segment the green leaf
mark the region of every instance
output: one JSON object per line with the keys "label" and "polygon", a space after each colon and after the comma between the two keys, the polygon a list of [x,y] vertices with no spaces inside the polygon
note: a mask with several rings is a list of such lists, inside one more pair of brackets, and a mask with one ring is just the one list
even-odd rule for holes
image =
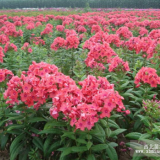
{"label": "green leaf", "polygon": [[137,95],[137,96],[142,97],[142,92],[140,91],[133,91],[131,92]]}
{"label": "green leaf", "polygon": [[74,147],[70,147],[72,148],[72,152],[83,152],[88,150],[86,146],[82,146],[78,147],[76,146],[72,146]]}
{"label": "green leaf", "polygon": [[100,119],[100,123],[101,123],[103,128],[106,128],[107,127],[107,123],[106,120],[102,119]]}
{"label": "green leaf", "polygon": [[34,143],[36,147],[37,147],[41,150],[43,151],[43,144],[41,139],[37,137],[34,137],[32,142]]}
{"label": "green leaf", "polygon": [[27,122],[31,123],[44,121],[48,121],[47,120],[41,117],[34,117],[28,120],[30,121]]}
{"label": "green leaf", "polygon": [[13,124],[12,126],[11,124],[7,130],[8,131],[10,131],[14,129],[20,129],[26,127],[23,125],[17,124]]}
{"label": "green leaf", "polygon": [[76,138],[74,134],[74,132],[66,132],[60,137],[64,138],[62,137],[67,137],[71,139],[76,140]]}
{"label": "green leaf", "polygon": [[3,134],[2,133],[0,142],[1,146],[1,148],[3,151],[5,147],[9,137],[9,134]]}
{"label": "green leaf", "polygon": [[87,146],[88,151],[89,150],[93,144],[92,142],[88,141]]}
{"label": "green leaf", "polygon": [[144,110],[145,109],[141,108],[139,110],[134,113],[134,117],[138,115],[137,114]]}
{"label": "green leaf", "polygon": [[20,120],[24,119],[24,116],[20,115],[16,113],[15,114],[13,113],[6,116],[10,117],[7,119],[10,120]]}
{"label": "green leaf", "polygon": [[15,160],[17,156],[21,151],[23,147],[23,143],[19,143],[17,147],[13,148],[15,149],[11,151],[13,152],[10,154],[10,160]]}
{"label": "green leaf", "polygon": [[149,123],[148,117],[140,115],[137,115],[141,120],[147,127],[151,126],[150,121]]}
{"label": "green leaf", "polygon": [[62,134],[62,130],[55,128],[53,129],[47,129],[39,132],[38,134]]}
{"label": "green leaf", "polygon": [[88,155],[87,160],[96,160],[94,155],[93,154],[89,154],[91,155]]}
{"label": "green leaf", "polygon": [[60,122],[53,120],[48,121],[45,125],[44,130],[54,128],[52,127],[58,126],[56,127],[66,126],[66,123],[64,122]]}
{"label": "green leaf", "polygon": [[78,141],[76,142],[83,144],[87,144],[86,140],[84,139],[79,138],[75,140]]}
{"label": "green leaf", "polygon": [[109,127],[112,127],[118,129],[120,128],[117,123],[116,124],[113,120],[109,119],[108,120]]}
{"label": "green leaf", "polygon": [[127,87],[130,82],[128,80],[127,82],[121,85],[120,88],[121,89],[127,88]]}
{"label": "green leaf", "polygon": [[131,139],[135,139],[138,140],[142,134],[138,132],[132,132],[128,134],[124,137],[126,137]]}
{"label": "green leaf", "polygon": [[86,138],[89,140],[93,139],[92,138],[92,136],[88,134],[87,133]]}
{"label": "green leaf", "polygon": [[81,79],[81,81],[82,81],[87,78],[85,74]]}
{"label": "green leaf", "polygon": [[134,129],[135,132],[142,124],[142,121],[141,123],[140,119],[139,119],[135,121],[133,129]]}
{"label": "green leaf", "polygon": [[110,142],[109,145],[113,147],[117,147],[118,145],[118,144],[114,142]]}
{"label": "green leaf", "polygon": [[52,143],[53,135],[49,135],[45,141],[43,147],[44,157],[46,157],[48,149],[50,148],[50,143]]}
{"label": "green leaf", "polygon": [[151,137],[153,135],[151,135],[147,133],[143,134],[142,134],[139,139],[139,140],[143,139],[147,139]]}
{"label": "green leaf", "polygon": [[4,120],[0,122],[0,126],[2,126],[5,121],[6,121],[8,120]]}
{"label": "green leaf", "polygon": [[14,135],[12,134],[16,135],[20,135],[21,133],[21,131],[19,130],[14,130],[14,129],[10,131],[7,131],[7,133],[11,134]]}
{"label": "green leaf", "polygon": [[112,137],[116,136],[121,133],[127,130],[125,129],[117,129],[114,131],[112,131],[110,137]]}
{"label": "green leaf", "polygon": [[99,145],[95,145],[91,147],[91,150],[96,151],[100,151],[106,149],[107,149],[108,145],[106,144],[97,144]]}
{"label": "green leaf", "polygon": [[109,144],[107,145],[108,147],[107,146],[106,151],[110,159],[111,160],[118,160],[118,157],[115,149]]}
{"label": "green leaf", "polygon": [[28,156],[29,148],[24,148],[19,155],[19,160],[27,160],[28,158]]}
{"label": "green leaf", "polygon": [[97,123],[96,122],[94,130],[90,131],[90,134],[94,137],[92,138],[96,138],[94,139],[101,143],[103,143],[105,139],[106,135],[105,137],[105,132],[103,128]]}
{"label": "green leaf", "polygon": [[97,132],[101,133],[104,137],[105,136],[105,132],[103,128],[102,128],[100,124],[96,123],[95,126],[95,130],[96,128]]}
{"label": "green leaf", "polygon": [[114,114],[109,118],[111,119],[115,119],[121,117],[122,117],[122,116],[118,114]]}
{"label": "green leaf", "polygon": [[62,153],[60,157],[60,159],[69,154],[72,152],[72,147],[67,147]]}
{"label": "green leaf", "polygon": [[49,155],[59,147],[61,146],[60,141],[56,141],[58,142],[55,142],[49,147],[47,152],[47,156],[51,156]]}
{"label": "green leaf", "polygon": [[33,127],[31,127],[30,130],[34,133],[38,134],[39,132],[39,130]]}
{"label": "green leaf", "polygon": [[110,128],[106,128],[105,131],[107,137],[109,138],[112,132]]}
{"label": "green leaf", "polygon": [[13,142],[11,144],[10,148],[10,152],[11,154],[14,150],[14,148],[16,148],[23,139],[25,136],[26,135],[22,134],[18,136],[13,140]]}

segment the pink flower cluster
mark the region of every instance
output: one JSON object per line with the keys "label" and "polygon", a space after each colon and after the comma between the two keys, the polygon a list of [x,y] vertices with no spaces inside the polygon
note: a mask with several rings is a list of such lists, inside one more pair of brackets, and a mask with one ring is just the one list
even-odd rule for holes
{"label": "pink flower cluster", "polygon": [[0,43],[2,44],[6,44],[9,40],[8,36],[4,34],[1,34],[0,37]]}
{"label": "pink flower cluster", "polygon": [[34,37],[34,34],[32,34],[32,37],[30,37],[31,42],[36,45],[41,46],[45,45],[45,41],[42,39],[40,38],[42,37]]}
{"label": "pink flower cluster", "polygon": [[136,54],[142,53],[140,52],[146,53],[147,57],[147,59],[152,58],[155,53],[156,53],[155,49],[158,43],[158,41],[154,40],[149,37],[143,37],[141,38],[137,37],[133,37],[131,38],[127,41],[125,42],[125,46],[130,50],[135,50]]}
{"label": "pink flower cluster", "polygon": [[4,51],[5,53],[11,50],[15,50],[13,51],[17,52],[17,46],[14,44],[9,42],[8,41],[4,47]]}
{"label": "pink flower cluster", "polygon": [[65,28],[63,25],[57,25],[56,28],[57,31],[63,32]]}
{"label": "pink flower cluster", "polygon": [[52,25],[48,23],[45,28],[41,33],[41,35],[46,35],[52,33],[53,32],[52,28],[53,30],[53,25]]}
{"label": "pink flower cluster", "polygon": [[32,48],[31,48],[29,43],[27,42],[25,42],[21,49],[29,53],[32,53]]}
{"label": "pink flower cluster", "polygon": [[118,72],[122,71],[123,72],[130,71],[130,69],[128,63],[129,62],[124,62],[122,59],[117,56],[113,58],[109,66],[109,72],[116,72],[114,71]]}
{"label": "pink flower cluster", "polygon": [[16,37],[23,36],[23,34],[22,30],[20,30],[16,31],[16,26],[12,23],[7,21],[5,22],[4,23],[3,27],[0,28],[0,33],[4,33],[7,37],[11,36]]}
{"label": "pink flower cluster", "polygon": [[53,42],[50,47],[51,47],[51,49],[56,51],[57,50],[60,48],[70,49],[75,48],[75,49],[78,48],[79,43],[79,39],[77,33],[73,30],[69,30],[67,29],[65,30],[66,34],[66,40],[63,38],[59,37],[55,38]]}
{"label": "pink flower cluster", "polygon": [[150,84],[151,87],[157,87],[157,84],[160,84],[160,77],[156,74],[156,70],[152,68],[146,67],[142,67],[137,74],[136,74],[134,83],[135,83],[138,88],[141,84],[146,83]]}
{"label": "pink flower cluster", "polygon": [[60,48],[65,48],[66,44],[66,40],[64,38],[58,37],[56,38],[55,38],[53,42],[50,47],[51,47],[51,49],[56,51],[57,50]]}
{"label": "pink flower cluster", "polygon": [[124,26],[125,27],[120,27],[116,32],[116,34],[120,37],[124,37],[122,38],[128,39],[132,37],[133,36],[131,31],[129,31],[129,28]]}
{"label": "pink flower cluster", "polygon": [[0,48],[0,63],[3,63],[3,57],[5,56],[3,52],[3,48],[1,46]]}
{"label": "pink flower cluster", "polygon": [[50,112],[51,116],[56,119],[58,118],[60,112],[62,112],[65,118],[66,119],[70,120],[70,125],[76,127],[76,129],[84,130],[86,128],[90,130],[99,119],[99,118],[110,117],[111,111],[114,110],[118,112],[123,112],[128,113],[128,111],[125,111],[125,108],[122,102],[123,98],[119,94],[117,91],[114,91],[114,85],[109,83],[106,78],[98,77],[98,80],[93,76],[89,76],[83,81],[79,83],[81,89],[77,87],[75,81],[68,76],[66,76],[58,71],[58,69],[55,65],[51,65],[43,62],[39,63],[34,62],[29,68],[28,72],[22,72],[21,77],[14,76],[7,84],[8,87],[4,94],[4,98],[7,99],[7,103],[12,104],[18,103],[23,103],[29,107],[33,106],[37,110],[42,104],[46,103],[46,100],[51,99],[53,103],[53,107],[51,107]]}
{"label": "pink flower cluster", "polygon": [[9,79],[13,76],[15,75],[9,70],[5,69],[0,69],[0,82],[2,82],[6,80],[8,74],[9,75],[11,76]]}
{"label": "pink flower cluster", "polygon": [[99,68],[101,71],[101,69],[105,69],[104,64],[107,63],[111,62],[111,59],[115,56],[117,55],[112,49],[109,45],[108,43],[104,42],[103,44],[99,43],[96,43],[90,47],[90,52],[89,52],[86,60],[85,61],[86,65],[92,68]]}

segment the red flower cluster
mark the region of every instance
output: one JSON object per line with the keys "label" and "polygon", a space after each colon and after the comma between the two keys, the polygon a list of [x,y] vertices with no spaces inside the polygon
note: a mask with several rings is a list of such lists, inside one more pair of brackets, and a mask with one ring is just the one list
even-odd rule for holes
{"label": "red flower cluster", "polygon": [[57,50],[60,48],[64,48],[69,49],[76,48],[74,49],[78,48],[79,43],[79,39],[77,33],[73,30],[69,30],[67,29],[65,30],[66,34],[66,40],[63,38],[59,37],[55,38],[53,42],[50,47],[51,47],[51,49],[56,51]]}
{"label": "red flower cluster", "polygon": [[0,63],[3,63],[3,57],[5,56],[3,52],[3,48],[1,46],[0,48]]}
{"label": "red flower cluster", "polygon": [[104,42],[103,44],[97,43],[93,44],[90,48],[90,53],[89,51],[88,56],[86,60],[85,61],[86,65],[92,68],[106,69],[105,68],[103,64],[103,63],[107,63],[111,62],[111,59],[114,58],[112,57],[117,55],[112,49],[109,45],[108,43]]}
{"label": "red flower cluster", "polygon": [[0,43],[2,44],[6,44],[9,40],[8,36],[4,34],[1,34],[0,37]]}
{"label": "red flower cluster", "polygon": [[32,48],[30,47],[28,42],[25,42],[21,49],[29,53],[32,53]]}
{"label": "red flower cluster", "polygon": [[45,45],[45,41],[42,39],[40,38],[42,37],[30,37],[31,42],[35,44],[36,45],[41,46]]}
{"label": "red flower cluster", "polygon": [[8,41],[4,47],[4,51],[5,53],[11,50],[15,50],[13,51],[17,52],[17,46],[14,44],[9,42]]}
{"label": "red flower cluster", "polygon": [[53,26],[51,24],[47,24],[45,29],[41,32],[41,35],[45,35],[53,32],[52,28],[53,30]]}
{"label": "red flower cluster", "polygon": [[116,32],[116,34],[120,36],[121,37],[126,38],[124,39],[128,39],[133,36],[131,30],[130,32],[128,27],[120,27]]}
{"label": "red flower cluster", "polygon": [[79,33],[82,33],[87,32],[86,28],[83,26],[78,26],[77,30],[78,30]]}
{"label": "red flower cluster", "polygon": [[114,91],[114,85],[109,83],[106,78],[99,77],[98,80],[93,76],[89,76],[83,81],[78,83],[83,87],[80,89],[78,88],[74,80],[67,76],[59,72],[57,67],[55,65],[51,65],[43,62],[39,63],[34,62],[29,68],[28,72],[23,72],[21,77],[14,76],[8,83],[8,87],[3,96],[8,99],[7,103],[13,104],[18,103],[25,103],[28,107],[33,106],[37,110],[42,104],[46,103],[47,99],[51,98],[54,106],[50,109],[50,113],[53,118],[57,119],[61,111],[65,117],[70,119],[71,126],[75,125],[76,129],[84,130],[86,128],[90,130],[99,119],[99,118],[110,117],[111,110],[115,110],[119,112],[126,112],[122,102],[123,97],[118,94],[118,92]]}
{"label": "red flower cluster", "polygon": [[109,72],[116,72],[114,71],[118,72],[122,71],[123,72],[130,71],[130,69],[128,63],[129,62],[124,62],[122,59],[117,56],[113,58],[109,66]]}
{"label": "red flower cluster", "polygon": [[148,35],[148,30],[144,27],[140,27],[139,32],[139,33],[141,36]]}
{"label": "red flower cluster", "polygon": [[77,36],[73,35],[69,35],[68,37],[67,35],[66,41],[66,45],[67,49],[69,49],[76,48],[74,49],[78,48],[79,42],[79,40]]}
{"label": "red flower cluster", "polygon": [[63,25],[57,25],[56,28],[57,31],[63,32],[65,28]]}
{"label": "red flower cluster", "polygon": [[95,33],[94,32],[96,33],[101,31],[101,27],[98,25],[93,25],[91,29],[91,33]]}
{"label": "red flower cluster", "polygon": [[130,50],[135,50],[136,54],[138,54],[142,52],[147,54],[147,59],[152,58],[155,53],[156,53],[155,49],[158,43],[158,41],[156,40],[154,40],[149,37],[143,37],[141,38],[137,37],[133,37],[128,40],[130,41],[125,42],[125,43],[124,47],[125,46]]}
{"label": "red flower cluster", "polygon": [[150,84],[151,87],[157,87],[157,84],[160,84],[160,77],[156,74],[156,70],[152,68],[146,67],[142,67],[136,75],[134,83],[135,83],[138,88],[141,84],[146,83]]}
{"label": "red flower cluster", "polygon": [[22,30],[16,31],[16,27],[13,23],[6,21],[8,22],[3,23],[6,24],[4,26],[0,28],[0,34],[2,32],[3,33],[7,36],[11,36],[16,37],[23,36],[23,34]]}
{"label": "red flower cluster", "polygon": [[8,77],[6,76],[9,75],[11,76],[9,79],[13,76],[15,75],[9,70],[5,69],[0,69],[0,82],[6,81],[4,80]]}
{"label": "red flower cluster", "polygon": [[33,30],[35,27],[34,23],[32,22],[30,22],[26,27],[27,30]]}
{"label": "red flower cluster", "polygon": [[51,45],[51,49],[56,51],[57,50],[60,48],[65,48],[66,46],[66,40],[60,37],[57,37],[57,39],[56,37]]}

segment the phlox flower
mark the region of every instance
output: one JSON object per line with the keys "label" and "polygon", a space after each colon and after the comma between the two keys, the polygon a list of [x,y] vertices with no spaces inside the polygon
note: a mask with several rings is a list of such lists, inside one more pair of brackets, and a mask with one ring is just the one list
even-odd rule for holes
{"label": "phlox flower", "polygon": [[79,42],[79,41],[78,37],[74,35],[69,35],[71,36],[67,36],[66,41],[66,45],[67,49],[78,48]]}
{"label": "phlox flower", "polygon": [[125,27],[120,27],[116,32],[117,35],[119,35],[119,37],[124,37],[122,38],[128,39],[133,36],[131,31],[129,31],[129,28],[124,26]]}
{"label": "phlox flower", "polygon": [[57,31],[63,32],[65,28],[63,25],[57,25],[56,28]]}
{"label": "phlox flower", "polygon": [[150,84],[151,87],[157,87],[157,84],[160,84],[160,77],[156,74],[156,70],[152,68],[148,67],[142,67],[138,72],[135,77],[135,81],[133,82],[138,86],[139,86],[143,83],[147,83]]}
{"label": "phlox flower", "polygon": [[3,48],[1,46],[0,48],[0,63],[3,63],[3,57],[5,56],[3,52]]}
{"label": "phlox flower", "polygon": [[60,48],[64,48],[66,45],[66,40],[60,37],[56,37],[58,38],[55,38],[53,42],[50,47],[51,47],[51,49],[56,51],[57,50]]}
{"label": "phlox flower", "polygon": [[35,27],[34,23],[29,23],[26,27],[27,30],[33,30]]}
{"label": "phlox flower", "polygon": [[7,77],[7,75],[10,75],[12,77],[14,75],[10,70],[4,69],[0,69],[0,82],[3,82]]}
{"label": "phlox flower", "polygon": [[15,50],[13,51],[17,52],[17,46],[14,44],[9,42],[8,41],[4,47],[4,51],[5,53],[11,50]]}
{"label": "phlox flower", "polygon": [[124,62],[122,59],[117,56],[113,58],[109,66],[109,72],[112,72],[119,71],[117,72],[122,71],[123,72],[130,71],[130,69],[128,63],[129,62]]}
{"label": "phlox flower", "polygon": [[98,25],[93,25],[91,29],[91,33],[95,33],[94,32],[96,33],[100,31],[101,31],[101,27]]}

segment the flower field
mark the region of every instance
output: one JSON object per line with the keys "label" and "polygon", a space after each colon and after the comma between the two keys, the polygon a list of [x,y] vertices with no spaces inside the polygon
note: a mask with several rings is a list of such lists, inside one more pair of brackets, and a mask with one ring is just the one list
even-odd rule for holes
{"label": "flower field", "polygon": [[122,157],[128,160],[158,160],[160,156],[160,152],[138,154],[135,150],[143,150],[145,147],[137,142],[141,141],[150,146],[157,146],[160,142],[160,74],[160,10],[155,10],[124,10],[85,12],[64,11],[65,13],[57,11],[49,11],[35,12],[37,11],[28,12],[23,15],[18,10],[12,17],[10,12],[1,13],[0,18],[0,150],[9,152],[10,160],[110,160],[121,160]]}

